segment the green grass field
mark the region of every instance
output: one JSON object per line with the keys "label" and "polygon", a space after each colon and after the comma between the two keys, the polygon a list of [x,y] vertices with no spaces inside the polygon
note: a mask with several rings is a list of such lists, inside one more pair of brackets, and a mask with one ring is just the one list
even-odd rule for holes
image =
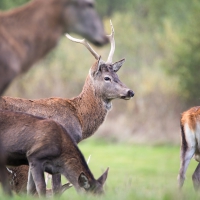
{"label": "green grass field", "polygon": [[[184,185],[182,195],[178,193],[177,186],[177,176],[180,164],[179,153],[179,146],[149,146],[141,145],[119,144],[113,144],[100,141],[87,140],[79,145],[86,159],[91,153],[91,158],[89,166],[95,177],[97,179],[108,166],[110,168],[108,177],[105,188],[106,192],[106,195],[101,197],[96,197],[88,195],[78,195],[74,189],[72,188],[65,192],[60,199],[66,199],[70,200],[79,199],[97,199],[120,200],[139,199],[158,200],[163,199],[167,200],[178,199],[198,199],[198,198],[193,189],[191,177],[194,170],[197,164],[193,159],[185,176],[187,177]],[[16,195],[12,199],[16,200],[21,199],[33,199],[29,197],[20,197]],[[5,199],[2,193],[1,199]],[[64,178],[63,183],[67,181]]]}

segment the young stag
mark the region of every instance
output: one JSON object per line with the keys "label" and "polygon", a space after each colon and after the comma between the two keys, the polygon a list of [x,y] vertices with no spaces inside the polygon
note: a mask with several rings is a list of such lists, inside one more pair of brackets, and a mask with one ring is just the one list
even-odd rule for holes
{"label": "young stag", "polygon": [[[0,97],[0,109],[14,111],[18,111],[46,118],[49,118],[54,120],[61,124],[67,131],[76,143],[78,143],[82,140],[92,136],[99,127],[103,122],[108,112],[111,108],[112,104],[112,100],[118,98],[128,100],[134,96],[133,91],[126,87],[119,79],[116,73],[124,63],[125,59],[112,63],[112,58],[115,50],[114,31],[112,26],[112,32],[109,38],[111,42],[111,49],[108,58],[106,62],[101,59],[101,58],[91,47],[85,40],[79,40],[67,35],[67,37],[73,41],[80,43],[86,46],[89,50],[94,56],[97,61],[93,65],[90,69],[84,85],[81,94],[71,99],[57,98],[53,98],[34,100],[30,100],[18,98],[4,97]],[[53,183],[56,176],[53,176]]]}
{"label": "young stag", "polygon": [[3,146],[6,153],[6,164],[12,166],[25,165],[29,164],[28,185],[27,189],[29,194],[34,194],[36,188],[39,196],[46,195],[46,185],[44,177],[44,173],[45,171],[52,174],[63,174],[73,185],[77,191],[84,190],[88,192],[99,194],[103,192],[103,185],[107,177],[108,168],[98,180],[95,180],[82,154],[74,141],[63,127],[54,121],[49,119],[45,119],[27,114],[7,111],[0,111],[0,133]]}
{"label": "young stag", "polygon": [[0,96],[6,88],[17,75],[28,70],[33,64],[43,57],[51,50],[55,47],[62,35],[67,32],[73,32],[81,35],[96,45],[102,45],[108,42],[102,23],[95,9],[93,0],[33,0],[23,6],[9,11],[0,12],[0,86]]}
{"label": "young stag", "polygon": [[[181,156],[180,154],[181,160],[180,169],[178,177],[179,189],[183,186],[185,178],[185,174],[189,164],[193,156],[197,162],[200,162],[200,107],[193,107],[182,114],[181,120],[180,125],[181,123]],[[199,191],[200,187],[200,165],[199,163],[192,177],[193,181],[194,188]]]}

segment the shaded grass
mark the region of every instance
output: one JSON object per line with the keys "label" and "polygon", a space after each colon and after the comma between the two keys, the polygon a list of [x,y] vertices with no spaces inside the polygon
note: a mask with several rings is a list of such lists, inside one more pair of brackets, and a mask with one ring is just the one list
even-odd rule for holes
{"label": "shaded grass", "polygon": [[[70,200],[77,199],[95,199],[124,200],[141,199],[158,200],[163,199],[167,200],[178,199],[198,199],[198,198],[193,189],[191,177],[194,170],[197,164],[193,159],[185,176],[187,177],[184,185],[182,195],[177,192],[177,176],[180,164],[179,153],[179,146],[151,146],[145,145],[113,144],[101,141],[88,140],[81,143],[79,146],[86,159],[91,155],[89,166],[95,177],[98,178],[108,166],[110,168],[108,177],[105,188],[106,192],[106,195],[101,197],[96,197],[88,195],[78,195],[73,187],[63,194],[60,199],[66,199]],[[13,200],[24,199],[33,199],[29,197],[20,197],[14,196]],[[63,182],[67,182],[66,181],[63,177]],[[1,197],[0,195],[0,199],[6,199]]]}

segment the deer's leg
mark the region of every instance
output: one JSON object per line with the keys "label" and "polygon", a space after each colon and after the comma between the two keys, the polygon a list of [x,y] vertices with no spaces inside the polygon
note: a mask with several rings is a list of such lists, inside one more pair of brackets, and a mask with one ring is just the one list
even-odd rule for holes
{"label": "deer's leg", "polygon": [[8,174],[6,170],[6,168],[4,164],[4,162],[0,162],[0,180],[3,190],[4,191],[6,195],[12,196],[11,188],[8,181],[8,176],[7,176]]}
{"label": "deer's leg", "polygon": [[34,182],[30,168],[29,167],[28,176],[27,190],[27,194],[32,195],[34,195],[36,193],[36,189],[35,182]]}
{"label": "deer's leg", "polygon": [[191,131],[187,125],[184,130],[184,127],[181,127],[182,138],[181,151],[180,157],[181,161],[180,168],[179,172],[178,179],[179,188],[181,189],[184,183],[185,178],[185,174],[191,159],[195,153],[196,147],[196,143],[195,134],[192,132]]}
{"label": "deer's leg", "polygon": [[54,195],[58,195],[61,191],[62,186],[61,181],[61,174],[55,174],[53,175],[52,176],[52,190]]}
{"label": "deer's leg", "polygon": [[197,167],[194,172],[192,176],[193,184],[195,190],[198,191],[200,190],[200,162],[197,166]]}
{"label": "deer's leg", "polygon": [[179,188],[181,189],[184,183],[186,170],[187,170],[189,163],[195,152],[195,148],[193,147],[189,149],[185,151],[186,150],[181,150],[181,163],[179,172],[178,179]]}
{"label": "deer's leg", "polygon": [[[31,182],[33,180],[35,184],[36,188],[37,191],[39,196],[45,196],[46,194],[46,185],[45,181],[44,174],[43,170],[39,161],[33,160],[35,161],[29,161],[29,170],[31,171],[32,179],[32,180],[30,179]],[[33,185],[30,184],[31,188],[33,189]]]}
{"label": "deer's leg", "polygon": [[4,150],[0,139],[0,181],[2,185],[3,190],[5,193],[6,194],[11,196],[12,195],[11,188],[9,184],[8,178],[8,174],[5,166],[5,159]]}

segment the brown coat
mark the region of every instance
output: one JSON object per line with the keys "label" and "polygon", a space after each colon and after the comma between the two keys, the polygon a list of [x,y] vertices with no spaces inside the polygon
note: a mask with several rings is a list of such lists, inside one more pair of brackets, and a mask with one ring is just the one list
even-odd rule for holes
{"label": "brown coat", "polygon": [[22,113],[6,111],[0,111],[0,134],[6,155],[6,164],[14,166],[23,165],[29,165],[30,167],[28,185],[28,192],[32,192],[32,179],[34,180],[39,196],[46,194],[46,186],[43,173],[45,171],[52,174],[63,174],[73,185],[78,192],[82,187],[86,191],[97,193],[103,192],[103,184],[107,176],[107,171],[99,180],[95,180],[87,165],[87,164],[82,154],[75,143],[62,126],[52,120],[45,119]]}
{"label": "brown coat", "polygon": [[96,45],[102,45],[108,42],[108,40],[105,34],[102,23],[93,6],[93,1],[83,0],[78,0],[75,2],[67,0],[33,0],[21,7],[8,11],[0,12],[0,86],[0,96],[15,76],[27,70],[36,62],[43,57],[56,46],[61,36],[66,32],[73,32],[81,35],[89,40]]}

